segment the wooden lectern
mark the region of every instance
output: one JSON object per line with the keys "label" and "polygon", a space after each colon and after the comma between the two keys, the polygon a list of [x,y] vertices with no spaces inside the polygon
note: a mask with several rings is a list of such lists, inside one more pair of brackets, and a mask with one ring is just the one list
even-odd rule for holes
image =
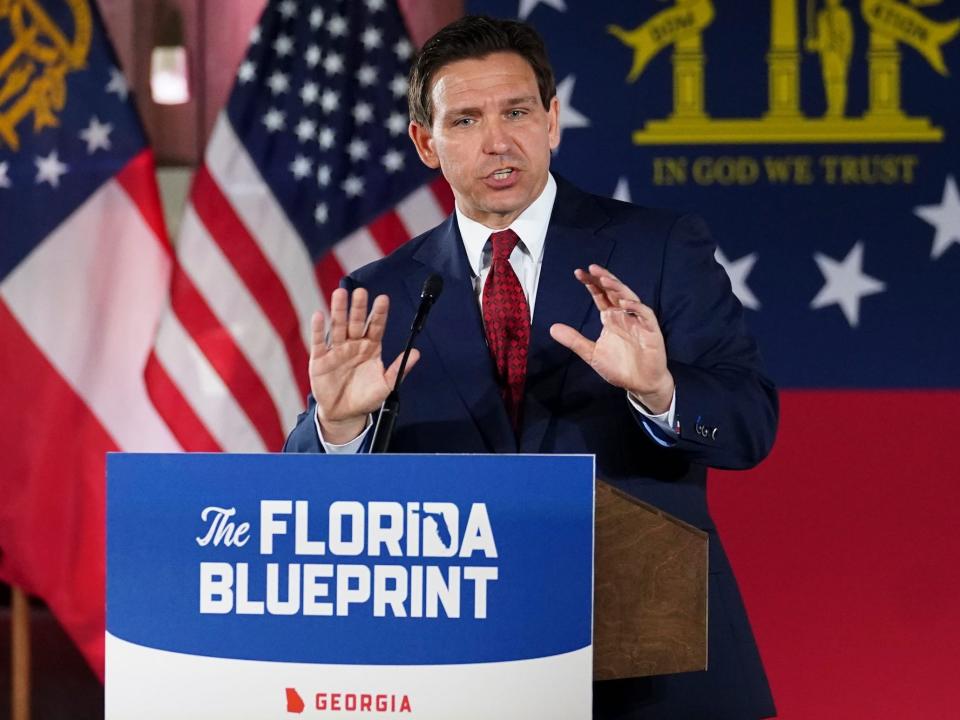
{"label": "wooden lectern", "polygon": [[624,493],[599,480],[596,485],[594,601],[594,680],[604,680],[701,670],[707,667],[707,605],[708,539],[706,533]]}

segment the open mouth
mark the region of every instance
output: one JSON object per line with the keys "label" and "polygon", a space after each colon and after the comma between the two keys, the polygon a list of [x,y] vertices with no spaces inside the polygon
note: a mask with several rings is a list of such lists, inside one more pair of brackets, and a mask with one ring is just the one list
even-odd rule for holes
{"label": "open mouth", "polygon": [[514,171],[513,168],[507,168],[505,169],[497,170],[491,174],[491,177],[496,180],[501,181],[511,176]]}

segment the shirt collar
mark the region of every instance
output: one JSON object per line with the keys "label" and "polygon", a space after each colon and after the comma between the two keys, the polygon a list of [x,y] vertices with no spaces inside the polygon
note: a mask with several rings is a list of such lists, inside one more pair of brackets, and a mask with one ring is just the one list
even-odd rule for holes
{"label": "shirt collar", "polygon": [[[556,181],[550,173],[542,192],[508,227],[518,235],[523,246],[535,262],[539,263],[542,258],[546,235],[555,200],[557,189]],[[457,221],[469,263],[474,276],[479,276],[483,266],[484,249],[491,234],[497,231],[468,218],[457,205],[455,210]]]}

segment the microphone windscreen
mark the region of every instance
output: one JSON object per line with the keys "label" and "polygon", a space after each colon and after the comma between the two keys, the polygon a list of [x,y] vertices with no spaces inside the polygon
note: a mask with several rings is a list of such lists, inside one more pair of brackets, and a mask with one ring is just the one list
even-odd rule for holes
{"label": "microphone windscreen", "polygon": [[437,300],[443,289],[443,279],[439,274],[433,273],[427,277],[422,287],[421,298],[430,298],[433,300]]}

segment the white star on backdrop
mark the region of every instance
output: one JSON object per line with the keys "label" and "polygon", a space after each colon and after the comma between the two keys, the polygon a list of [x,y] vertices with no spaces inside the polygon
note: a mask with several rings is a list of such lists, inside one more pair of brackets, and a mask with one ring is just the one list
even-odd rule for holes
{"label": "white star on backdrop", "polygon": [[374,115],[373,108],[369,103],[362,102],[358,102],[352,110],[352,114],[357,124],[363,124],[371,121]]}
{"label": "white star on backdrop", "polygon": [[129,87],[123,73],[116,67],[110,69],[110,79],[105,89],[107,93],[114,93],[122,100],[126,100],[129,93]]}
{"label": "white star on backdrop", "polygon": [[566,129],[570,129],[590,126],[590,122],[588,118],[572,107],[571,100],[576,79],[574,75],[568,75],[565,79],[558,84],[556,89],[559,102],[559,130],[562,138],[562,132]]}
{"label": "white star on backdrop", "polygon": [[324,112],[329,113],[335,111],[339,106],[339,94],[331,89],[326,89],[322,94],[320,100],[320,105]]}
{"label": "white star on backdrop", "polygon": [[316,123],[308,118],[302,118],[299,122],[294,131],[301,143],[313,139],[316,132]]}
{"label": "white star on backdrop", "polygon": [[289,89],[289,77],[278,70],[276,71],[268,78],[267,83],[273,95],[277,95],[287,92]]}
{"label": "white star on backdrop", "polygon": [[408,88],[408,82],[407,78],[401,75],[396,75],[391,82],[390,85],[391,92],[398,98],[406,95]]}
{"label": "white star on backdrop", "polygon": [[289,19],[297,15],[297,6],[295,0],[283,0],[278,7],[279,12],[283,17],[285,19]]}
{"label": "white star on backdrop", "polygon": [[59,160],[57,151],[55,150],[45,157],[36,157],[35,162],[37,169],[36,183],[48,182],[54,188],[59,186],[60,177],[68,171],[68,166]]}
{"label": "white star on backdrop", "polygon": [[733,292],[744,307],[754,310],[760,310],[761,304],[747,284],[747,278],[758,258],[757,252],[751,253],[733,261],[728,260],[722,250],[718,247],[715,253],[716,260],[725,270],[730,280]]}
{"label": "white star on backdrop", "polygon": [[362,194],[364,190],[364,179],[355,175],[348,175],[343,182],[341,186],[345,194],[349,198],[357,197]]}
{"label": "white star on backdrop", "polygon": [[540,4],[547,5],[560,12],[566,12],[566,7],[565,0],[520,0],[518,15],[519,19],[525,20],[536,7]]}
{"label": "white star on backdrop", "polygon": [[304,105],[309,105],[317,101],[319,94],[319,88],[316,83],[308,81],[303,86],[299,94]]}
{"label": "white star on backdrop", "polygon": [[297,180],[301,180],[312,174],[312,161],[308,158],[302,155],[297,155],[294,160],[289,166],[292,173]]}
{"label": "white star on backdrop", "polygon": [[348,29],[348,25],[346,20],[343,16],[337,15],[333,15],[327,25],[327,30],[331,36],[336,37],[345,35]]}
{"label": "white star on backdrop", "polygon": [[408,119],[404,114],[397,112],[393,112],[389,116],[385,123],[385,125],[392,136],[398,136],[406,131],[408,126]]}
{"label": "white star on backdrop", "polygon": [[403,153],[395,149],[391,149],[382,157],[382,162],[388,173],[392,173],[398,171],[403,168],[404,162],[404,158]]}
{"label": "white star on backdrop", "polygon": [[359,138],[355,138],[347,145],[347,153],[354,162],[368,158],[368,143]]}
{"label": "white star on backdrop", "polygon": [[370,51],[378,47],[382,44],[382,35],[380,31],[373,27],[369,27],[361,34],[361,42],[367,51]]}
{"label": "white star on backdrop", "polygon": [[329,185],[332,175],[331,168],[327,165],[320,165],[317,170],[317,181],[319,186],[324,187]]}
{"label": "white star on backdrop", "polygon": [[291,37],[284,35],[279,35],[272,46],[278,57],[284,57],[291,54],[293,52],[294,44]]}
{"label": "white star on backdrop", "polygon": [[237,74],[238,81],[241,84],[245,84],[255,78],[256,74],[256,64],[248,60],[242,63],[239,68]]}
{"label": "white star on backdrop", "polygon": [[864,273],[862,269],[864,249],[863,241],[858,241],[852,248],[844,260],[839,262],[821,253],[816,253],[814,258],[825,279],[825,284],[811,302],[810,307],[815,310],[834,304],[839,305],[851,327],[856,327],[859,323],[860,300],[866,296],[882,292],[887,288],[885,283]]}
{"label": "white star on backdrop", "polygon": [[274,132],[283,129],[285,126],[285,113],[275,108],[271,108],[263,118],[263,122],[269,132]]}
{"label": "white star on backdrop", "polygon": [[320,48],[316,45],[310,45],[305,54],[305,61],[310,68],[314,68],[319,62],[321,58],[321,53]]}
{"label": "white star on backdrop", "polygon": [[108,123],[101,123],[98,118],[95,116],[91,118],[89,126],[78,134],[87,144],[87,150],[88,154],[93,154],[97,149],[110,150],[111,146],[111,142],[109,136],[113,128],[112,124]]}
{"label": "white star on backdrop", "polygon": [[402,38],[392,47],[399,60],[408,60],[412,54],[413,49],[411,44],[406,38]]}
{"label": "white star on backdrop", "polygon": [[364,64],[358,70],[356,76],[360,85],[364,87],[368,87],[374,84],[377,79],[377,69],[370,65]]}
{"label": "white star on backdrop", "polygon": [[344,65],[344,61],[341,55],[334,53],[329,53],[322,63],[325,72],[329,75],[336,75],[343,71]]}
{"label": "white star on backdrop", "polygon": [[939,205],[917,206],[913,212],[919,217],[936,228],[931,254],[931,259],[938,259],[954,243],[960,244],[960,196],[955,178],[950,174],[945,180],[943,195]]}
{"label": "white star on backdrop", "polygon": [[328,216],[328,206],[324,203],[320,203],[315,207],[314,218],[318,224],[323,224],[327,222]]}
{"label": "white star on backdrop", "polygon": [[334,130],[328,127],[322,127],[318,134],[318,143],[321,148],[326,150],[332,148],[335,140],[335,134]]}
{"label": "white star on backdrop", "polygon": [[323,10],[320,8],[316,8],[311,11],[309,18],[309,23],[312,29],[318,29],[322,25],[324,16],[323,15]]}
{"label": "white star on backdrop", "polygon": [[7,161],[3,161],[5,162],[0,162],[0,188],[8,188],[12,186],[12,182],[10,180],[8,176],[9,166]]}
{"label": "white star on backdrop", "polygon": [[615,199],[626,202],[632,202],[628,178],[622,175],[619,179],[614,192],[613,197]]}

